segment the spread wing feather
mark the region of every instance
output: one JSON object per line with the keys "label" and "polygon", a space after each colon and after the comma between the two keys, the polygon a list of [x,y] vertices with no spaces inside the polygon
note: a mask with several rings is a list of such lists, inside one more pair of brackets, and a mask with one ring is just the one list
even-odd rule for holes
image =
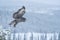
{"label": "spread wing feather", "polygon": [[20,9],[20,12],[19,10],[13,14],[13,18],[18,19],[16,18],[21,18],[25,13],[25,9]]}

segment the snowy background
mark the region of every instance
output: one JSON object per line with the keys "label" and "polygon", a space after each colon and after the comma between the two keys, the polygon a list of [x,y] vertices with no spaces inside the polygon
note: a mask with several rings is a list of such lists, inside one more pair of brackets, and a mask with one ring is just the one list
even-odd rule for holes
{"label": "snowy background", "polygon": [[[21,23],[17,24],[16,28],[16,32],[60,32],[60,0],[0,0],[0,17],[1,21],[0,19],[0,25],[2,25],[4,29],[8,29],[10,27],[9,24],[13,19],[12,17],[13,13],[17,11],[19,9],[24,5],[26,8],[26,14],[23,16],[26,18],[26,22],[25,23]],[[13,29],[13,28],[14,27],[10,28]]]}

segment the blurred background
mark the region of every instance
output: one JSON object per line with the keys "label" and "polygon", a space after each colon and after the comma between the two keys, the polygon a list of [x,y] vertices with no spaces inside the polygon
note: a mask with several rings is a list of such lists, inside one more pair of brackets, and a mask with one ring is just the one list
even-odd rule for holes
{"label": "blurred background", "polygon": [[[14,20],[12,16],[13,16],[13,13],[17,11],[19,9],[24,5],[26,8],[26,12],[24,16],[26,18],[26,22],[17,24],[15,32],[60,32],[60,0],[0,0],[0,25],[2,25],[4,29],[8,29],[10,27],[9,24],[12,20]],[[13,29],[13,28],[14,27],[10,28]]]}

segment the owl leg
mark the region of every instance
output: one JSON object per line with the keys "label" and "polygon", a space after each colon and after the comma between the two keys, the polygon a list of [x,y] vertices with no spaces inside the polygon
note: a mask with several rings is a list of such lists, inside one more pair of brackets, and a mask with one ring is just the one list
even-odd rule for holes
{"label": "owl leg", "polygon": [[16,27],[17,23],[18,23],[17,20],[16,20],[13,26]]}
{"label": "owl leg", "polygon": [[15,21],[16,20],[12,21],[9,25],[12,25]]}

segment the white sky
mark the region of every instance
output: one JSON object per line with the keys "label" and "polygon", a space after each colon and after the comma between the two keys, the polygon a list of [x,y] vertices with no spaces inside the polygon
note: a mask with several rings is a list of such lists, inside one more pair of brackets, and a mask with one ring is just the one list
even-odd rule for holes
{"label": "white sky", "polygon": [[52,4],[55,5],[60,5],[60,0],[31,0],[31,2],[43,3],[49,4],[52,5]]}
{"label": "white sky", "polygon": [[12,3],[21,2],[25,2],[28,3],[26,2],[37,3],[41,3],[53,5],[60,5],[60,0],[0,0],[0,4],[9,3],[14,2]]}

